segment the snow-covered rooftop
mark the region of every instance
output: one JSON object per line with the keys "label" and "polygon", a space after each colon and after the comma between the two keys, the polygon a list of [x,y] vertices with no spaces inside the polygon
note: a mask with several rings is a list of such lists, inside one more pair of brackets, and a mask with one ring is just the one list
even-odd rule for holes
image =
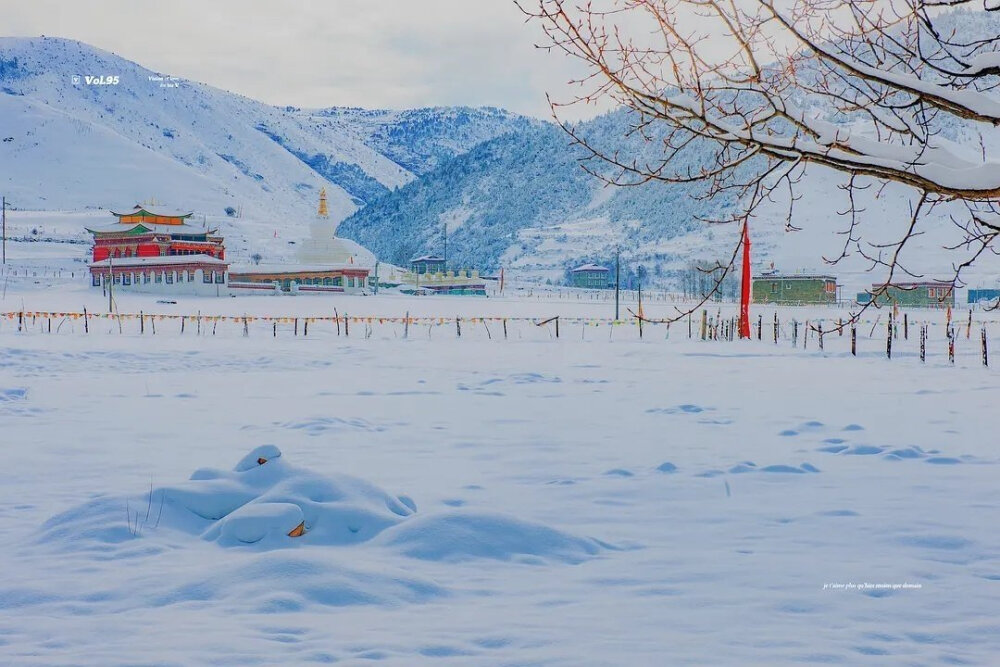
{"label": "snow-covered rooftop", "polygon": [[265,264],[247,264],[233,265],[230,270],[234,273],[317,273],[332,271],[353,270],[366,270],[371,271],[371,267],[363,265],[350,263],[312,264],[282,263]]}
{"label": "snow-covered rooftop", "polygon": [[181,217],[186,218],[192,215],[192,211],[182,211],[178,209],[172,209],[160,206],[151,206],[138,204],[129,210],[119,211],[112,210],[111,213],[116,216],[123,216],[136,215],[144,212],[152,216],[173,217]]}
{"label": "snow-covered rooftop", "polygon": [[92,262],[89,266],[98,268],[117,267],[141,267],[165,265],[207,264],[219,266],[228,266],[228,262],[203,254],[181,255],[144,257],[133,257],[108,259]]}
{"label": "snow-covered rooftop", "polygon": [[609,269],[606,267],[593,264],[585,264],[580,266],[573,269],[572,270],[573,273],[580,272],[592,272],[596,271],[605,272],[609,272]]}
{"label": "snow-covered rooftop", "polygon": [[835,276],[824,274],[785,274],[774,272],[772,273],[762,273],[754,276],[754,279],[802,280],[836,280]]}
{"label": "snow-covered rooftop", "polygon": [[185,223],[177,225],[169,224],[158,224],[143,222],[139,223],[115,223],[87,228],[89,232],[104,233],[125,233],[137,227],[141,226],[153,232],[168,234],[183,234],[196,235],[213,233],[217,230],[202,226],[198,226]]}

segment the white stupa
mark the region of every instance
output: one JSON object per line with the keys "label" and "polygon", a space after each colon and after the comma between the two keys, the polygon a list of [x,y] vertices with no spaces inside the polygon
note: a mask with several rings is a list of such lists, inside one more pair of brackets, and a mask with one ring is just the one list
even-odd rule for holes
{"label": "white stupa", "polygon": [[310,236],[299,247],[297,260],[304,264],[325,266],[330,265],[359,264],[363,266],[373,266],[375,262],[374,254],[357,243],[336,236],[337,223],[330,219],[327,202],[326,189],[322,188],[320,192],[319,205],[316,217],[310,224]]}

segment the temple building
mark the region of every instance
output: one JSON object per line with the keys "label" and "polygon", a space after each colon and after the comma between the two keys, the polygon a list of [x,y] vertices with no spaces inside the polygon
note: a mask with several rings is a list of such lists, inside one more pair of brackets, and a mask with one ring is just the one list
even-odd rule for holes
{"label": "temple building", "polygon": [[235,293],[279,291],[292,293],[303,292],[362,292],[367,288],[375,257],[359,244],[336,236],[336,223],[330,220],[326,191],[324,187],[320,192],[317,213],[314,220],[310,221],[310,237],[302,241],[295,263],[256,264],[234,267],[230,279],[230,286]]}
{"label": "temple building", "polygon": [[90,270],[93,286],[112,285],[133,291],[179,294],[227,295],[228,266],[222,237],[216,235],[216,230],[190,222],[191,214],[171,211],[155,206],[140,204],[125,212],[112,212],[118,221],[105,226],[88,229],[94,240]]}

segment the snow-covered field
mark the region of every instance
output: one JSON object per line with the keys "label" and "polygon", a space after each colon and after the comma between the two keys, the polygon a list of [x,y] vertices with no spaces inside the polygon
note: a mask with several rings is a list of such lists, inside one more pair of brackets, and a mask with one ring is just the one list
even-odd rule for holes
{"label": "snow-covered field", "polygon": [[[458,339],[452,317],[610,317],[608,303],[566,298],[253,297],[156,303],[154,297],[130,296],[117,303],[123,313],[329,316],[334,307],[353,316],[441,316],[445,325],[414,325],[405,341],[399,322],[352,323],[351,337],[337,336],[332,321],[315,321],[306,338],[288,323],[255,322],[247,337],[235,320],[180,333],[178,320],[159,320],[156,336],[133,320],[94,319],[86,335],[79,320],[24,323],[0,319],[0,424],[5,460],[0,506],[0,664],[369,664],[599,665],[861,663],[879,655],[901,664],[989,664],[1000,651],[1000,536],[997,532],[995,413],[1000,377],[979,361],[978,322],[999,319],[979,311],[970,338],[960,329],[956,365],[947,364],[938,310],[910,315],[933,323],[927,364],[919,363],[914,331],[884,359],[884,334],[859,327],[859,358],[851,358],[846,337],[828,338],[824,351],[768,341],[770,310],[764,310],[764,340],[736,343],[689,340],[685,325],[648,328],[641,342],[632,324],[614,328],[565,322],[558,341],[552,327],[517,320],[505,341],[497,323],[468,323]],[[106,310],[101,293],[61,274],[9,281],[0,310]],[[782,318],[835,317],[839,311],[782,313]],[[669,304],[652,302],[648,316],[664,315]]]}

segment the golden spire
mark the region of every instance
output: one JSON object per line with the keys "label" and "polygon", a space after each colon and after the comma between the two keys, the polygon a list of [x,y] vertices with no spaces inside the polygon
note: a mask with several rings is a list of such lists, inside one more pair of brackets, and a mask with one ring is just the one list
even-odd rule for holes
{"label": "golden spire", "polygon": [[329,217],[328,212],[327,199],[325,186],[320,190],[318,213],[318,217],[325,218]]}

